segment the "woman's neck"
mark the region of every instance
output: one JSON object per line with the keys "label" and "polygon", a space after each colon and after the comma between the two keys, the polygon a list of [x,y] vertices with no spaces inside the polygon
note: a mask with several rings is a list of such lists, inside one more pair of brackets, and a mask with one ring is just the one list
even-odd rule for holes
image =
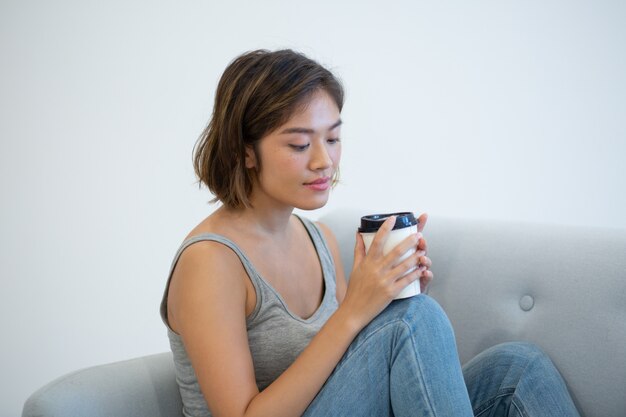
{"label": "woman's neck", "polygon": [[279,209],[255,202],[253,207],[234,210],[222,207],[216,211],[216,214],[229,218],[232,225],[242,233],[255,235],[260,238],[281,238],[287,236],[290,232],[290,222],[294,208],[287,208]]}

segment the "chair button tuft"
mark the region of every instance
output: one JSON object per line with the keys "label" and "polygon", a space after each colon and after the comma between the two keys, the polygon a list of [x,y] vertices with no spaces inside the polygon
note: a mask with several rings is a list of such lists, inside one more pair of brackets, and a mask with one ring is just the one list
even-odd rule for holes
{"label": "chair button tuft", "polygon": [[534,298],[529,295],[525,295],[520,299],[519,304],[521,309],[525,311],[528,311],[532,309],[534,305]]}

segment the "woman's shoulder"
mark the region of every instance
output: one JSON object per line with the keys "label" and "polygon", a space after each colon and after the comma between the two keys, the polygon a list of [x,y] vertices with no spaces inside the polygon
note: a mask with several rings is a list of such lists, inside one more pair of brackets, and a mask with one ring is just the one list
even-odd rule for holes
{"label": "woman's shoulder", "polygon": [[[175,332],[180,329],[180,319],[181,311],[188,309],[193,309],[196,316],[203,306],[215,305],[213,297],[229,297],[234,296],[233,301],[239,300],[246,308],[246,273],[235,246],[228,240],[216,233],[214,229],[198,226],[191,230],[181,245],[177,253],[172,267],[168,293],[169,324]],[[239,277],[243,279],[233,279]]]}
{"label": "woman's shoulder", "polygon": [[201,221],[188,232],[180,246],[177,256],[177,264],[189,264],[203,271],[212,270],[216,268],[225,268],[229,269],[240,266],[240,262],[237,252],[237,246],[228,232],[221,224],[220,215],[214,212]]}

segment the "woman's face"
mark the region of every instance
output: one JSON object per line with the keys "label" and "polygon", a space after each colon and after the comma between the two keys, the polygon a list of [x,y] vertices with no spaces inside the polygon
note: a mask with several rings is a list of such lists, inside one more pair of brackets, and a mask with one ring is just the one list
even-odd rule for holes
{"label": "woman's face", "polygon": [[333,176],[339,164],[341,155],[340,130],[341,123],[339,110],[333,99],[325,91],[321,90],[313,95],[308,103],[303,109],[296,113],[284,124],[262,138],[258,143],[258,156],[250,148],[246,152],[246,168],[257,168],[257,156],[261,159],[260,168],[251,196],[252,205],[267,204],[288,208],[296,208],[310,210],[324,206],[328,199]]}

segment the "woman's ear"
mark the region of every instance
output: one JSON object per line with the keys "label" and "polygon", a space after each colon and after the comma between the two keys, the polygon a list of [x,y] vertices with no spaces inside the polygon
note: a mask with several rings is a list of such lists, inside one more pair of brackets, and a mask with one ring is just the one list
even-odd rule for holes
{"label": "woman's ear", "polygon": [[253,146],[251,145],[246,145],[245,148],[245,167],[249,169],[256,168],[257,166],[257,160],[255,151]]}

